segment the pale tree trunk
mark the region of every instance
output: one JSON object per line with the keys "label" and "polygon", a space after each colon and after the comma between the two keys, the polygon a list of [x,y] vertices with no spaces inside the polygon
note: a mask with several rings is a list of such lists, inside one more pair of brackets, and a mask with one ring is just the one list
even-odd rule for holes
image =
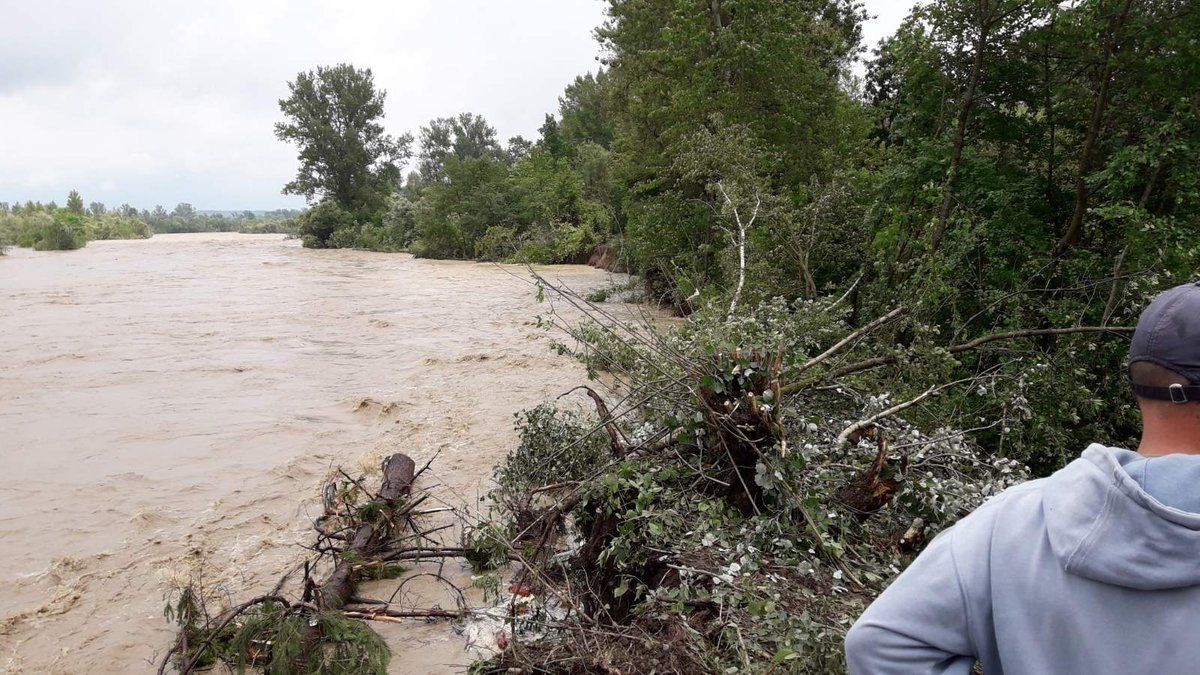
{"label": "pale tree trunk", "polygon": [[1115,50],[1119,35],[1129,15],[1134,0],[1124,0],[1121,10],[1111,17],[1101,59],[1101,66],[1097,91],[1080,155],[1078,169],[1076,175],[1076,198],[1072,214],[1064,234],[1051,251],[1054,257],[1059,257],[1077,243],[1081,235],[1083,222],[1088,207],[1089,191],[1086,180],[1091,168],[1092,159],[1108,103],[1112,72],[1112,57]]}
{"label": "pale tree trunk", "polygon": [[727,315],[727,320],[732,319],[736,311],[745,284],[746,266],[746,235],[748,230],[754,223],[757,217],[761,203],[760,193],[755,192],[755,203],[748,221],[743,222],[737,207],[727,193],[722,183],[716,183],[723,198],[732,211],[737,229],[737,233],[730,232],[731,241],[737,247],[739,264],[738,275],[738,280]]}

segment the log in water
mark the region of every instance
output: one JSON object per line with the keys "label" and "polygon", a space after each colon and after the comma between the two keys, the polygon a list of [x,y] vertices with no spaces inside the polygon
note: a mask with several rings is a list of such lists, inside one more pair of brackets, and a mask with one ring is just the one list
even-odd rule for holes
{"label": "log in water", "polygon": [[[512,414],[584,381],[582,366],[552,354],[532,320],[541,308],[521,267],[411,259],[408,255],[306,250],[275,235],[161,235],[145,241],[95,241],[80,251],[41,253],[17,249],[0,262],[0,672],[142,672],[173,636],[161,610],[171,581],[203,564],[209,585],[223,587],[235,598],[273,583],[298,554],[293,544],[307,540],[322,478],[333,465],[375,464],[382,455],[402,449],[420,462],[443,450],[431,477],[447,500],[474,501],[496,462],[513,443]],[[437,626],[390,626],[384,631],[406,672],[444,672],[468,660],[456,638]],[[605,284],[612,275],[584,266],[556,266],[542,271],[582,291]]]}

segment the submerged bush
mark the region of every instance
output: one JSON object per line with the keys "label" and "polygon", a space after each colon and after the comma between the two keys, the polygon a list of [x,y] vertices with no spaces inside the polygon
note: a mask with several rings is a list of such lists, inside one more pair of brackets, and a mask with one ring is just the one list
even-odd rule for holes
{"label": "submerged bush", "polygon": [[[310,248],[322,248],[337,247],[338,242],[351,242],[357,236],[356,225],[353,215],[332,201],[324,201],[301,215],[298,219],[298,231],[304,246]],[[342,230],[350,231],[340,236],[338,240],[333,240],[334,235]]]}
{"label": "submerged bush", "polygon": [[25,216],[22,229],[18,231],[16,241],[18,245],[42,251],[51,250],[73,250],[86,246],[87,239],[83,218],[76,214],[61,210],[52,215],[47,213],[38,213]]}
{"label": "submerged bush", "polygon": [[86,225],[87,238],[93,240],[124,239],[142,239],[149,238],[152,234],[149,226],[146,222],[139,219],[124,218],[113,214],[100,217],[88,219]]}

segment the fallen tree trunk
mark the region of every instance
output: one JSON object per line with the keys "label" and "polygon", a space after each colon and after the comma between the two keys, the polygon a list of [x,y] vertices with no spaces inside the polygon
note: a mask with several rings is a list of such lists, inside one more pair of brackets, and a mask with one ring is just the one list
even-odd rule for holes
{"label": "fallen tree trunk", "polygon": [[[159,673],[164,672],[174,656],[183,674],[221,662],[236,669],[245,664],[261,666],[272,672],[323,673],[329,659],[350,659],[363,664],[364,672],[383,674],[390,655],[385,644],[357,620],[394,621],[405,619],[461,618],[469,614],[465,605],[456,611],[437,608],[393,608],[387,604],[364,606],[355,594],[358,583],[393,558],[409,560],[466,556],[467,549],[445,547],[427,536],[436,529],[422,532],[412,519],[428,494],[412,495],[413,482],[420,474],[412,458],[400,452],[387,457],[381,465],[382,481],[378,490],[368,489],[363,478],[354,478],[342,471],[327,483],[324,490],[324,514],[313,523],[319,537],[312,547],[318,557],[305,561],[302,600],[291,603],[281,592],[291,572],[283,576],[272,593],[242,604],[214,617],[204,607],[204,588],[190,586],[182,592],[199,599],[196,608],[184,608],[181,599],[178,638],[159,663]],[[312,577],[314,565],[325,556],[332,556],[333,569],[319,585]]]}
{"label": "fallen tree trunk", "polygon": [[357,563],[377,557],[391,543],[395,527],[395,512],[401,500],[410,493],[415,474],[415,461],[410,457],[400,452],[387,458],[383,465],[383,483],[378,496],[380,510],[378,517],[359,526],[346,549],[340,554],[338,563],[326,581],[314,590],[316,606],[323,611],[340,610],[353,594],[360,576],[360,569]]}

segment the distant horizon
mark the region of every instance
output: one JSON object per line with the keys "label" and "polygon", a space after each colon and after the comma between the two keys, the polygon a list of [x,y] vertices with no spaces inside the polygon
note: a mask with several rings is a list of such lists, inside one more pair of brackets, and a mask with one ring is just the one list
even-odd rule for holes
{"label": "distant horizon", "polygon": [[[151,211],[160,206],[168,211],[172,210],[180,204],[191,204],[197,214],[206,215],[238,214],[248,212],[260,215],[277,211],[303,211],[311,207],[306,204],[299,206],[284,206],[272,208],[199,208],[187,201],[183,201],[172,204],[161,204],[157,203],[153,206],[137,205],[127,202],[120,202],[114,203],[102,202],[109,212],[119,208],[123,205],[128,204],[139,211]],[[37,204],[47,205],[52,203],[61,208],[66,204],[66,194],[61,199],[41,200],[34,199],[8,200],[0,198],[0,203],[7,203],[9,207],[22,206],[31,201]],[[84,192],[79,191],[84,200],[85,208],[93,202],[100,202],[100,200],[89,200]]]}

